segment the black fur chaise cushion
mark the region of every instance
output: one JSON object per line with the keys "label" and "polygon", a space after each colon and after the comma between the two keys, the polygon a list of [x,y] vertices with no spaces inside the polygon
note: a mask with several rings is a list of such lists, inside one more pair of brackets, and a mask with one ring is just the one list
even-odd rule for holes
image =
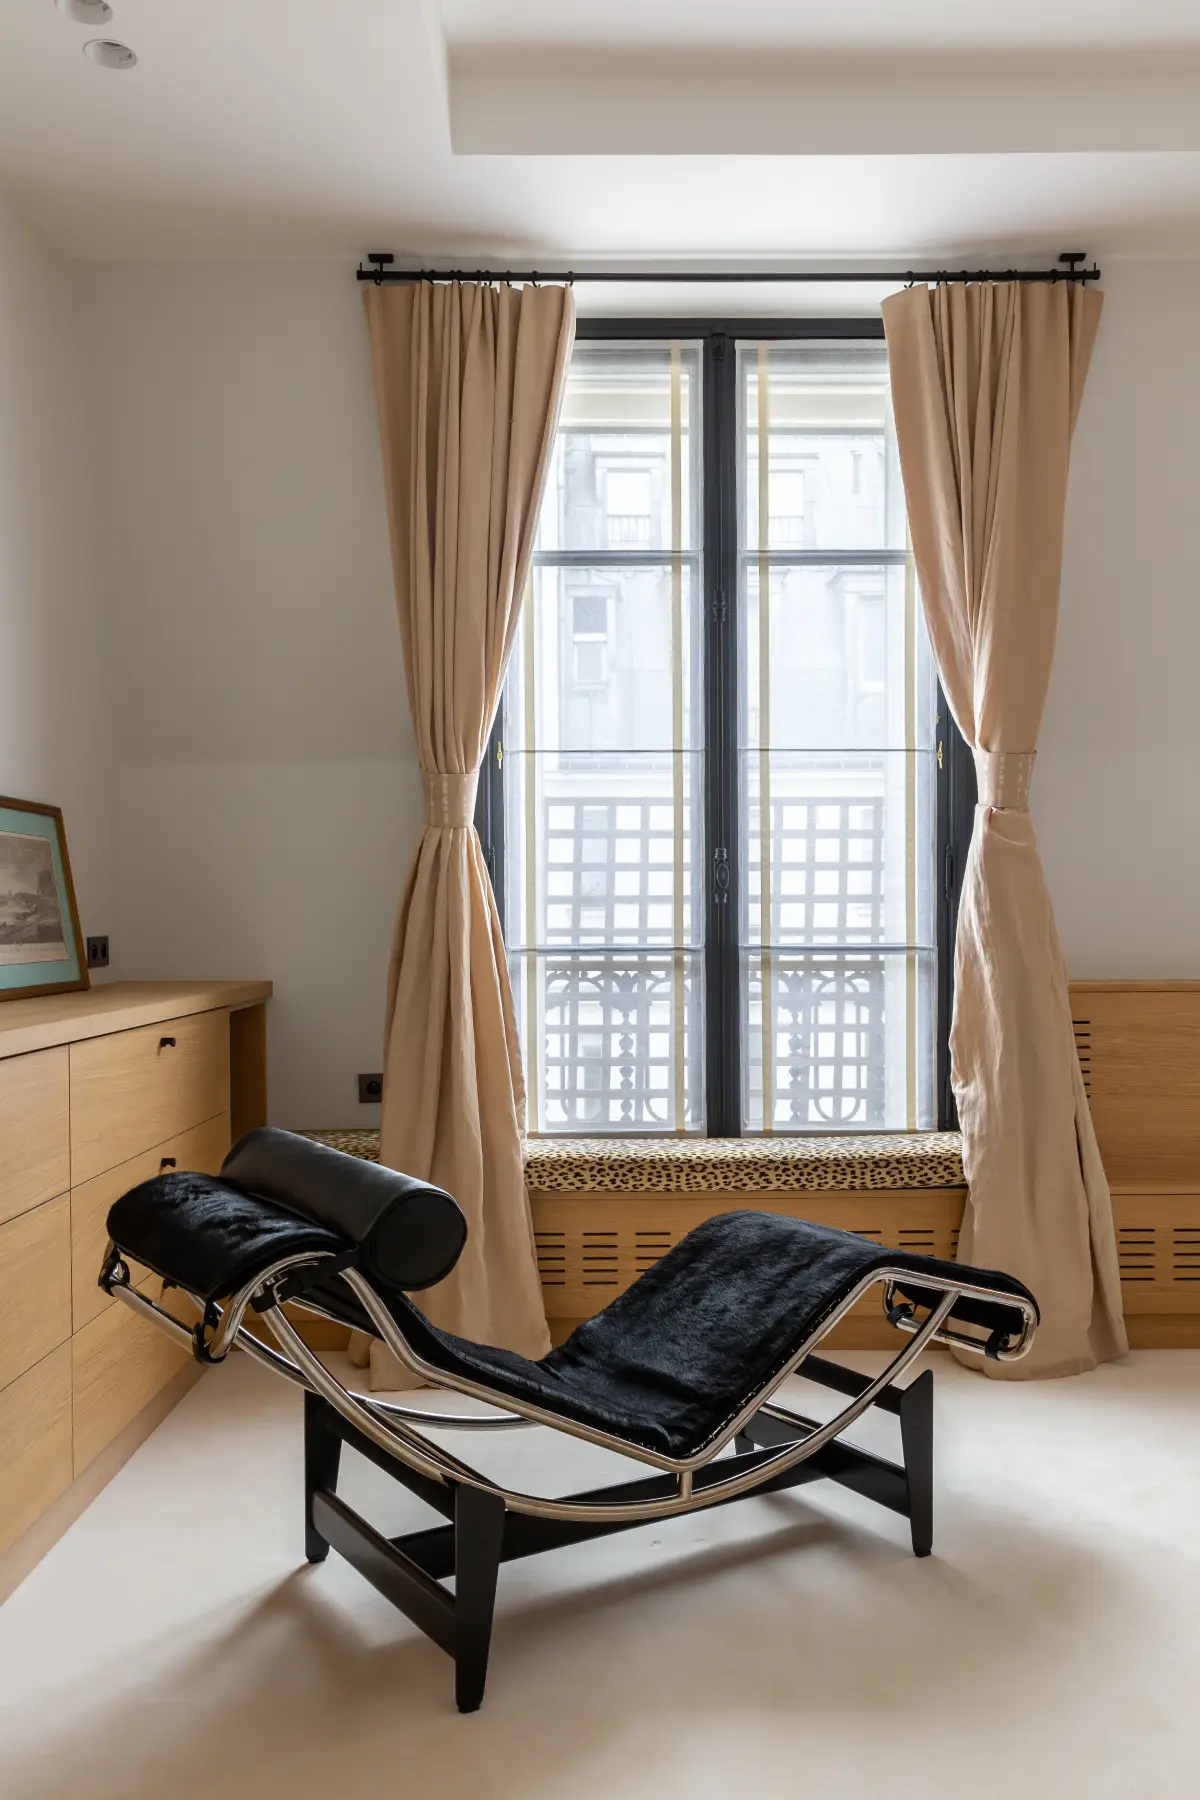
{"label": "black fur chaise cushion", "polygon": [[281,1205],[242,1191],[221,1179],[189,1171],[178,1171],[151,1178],[125,1193],[110,1209],[107,1222],[109,1236],[122,1253],[205,1301],[224,1299],[278,1261],[293,1255],[316,1251],[336,1255],[347,1249],[347,1240],[316,1221],[304,1220]]}
{"label": "black fur chaise cushion", "polygon": [[[901,1291],[924,1305],[937,1298],[921,1288],[921,1279],[971,1280],[1036,1305],[1028,1290],[1012,1277],[916,1254],[892,1251],[843,1230],[773,1214],[745,1211],[718,1215],[698,1226],[600,1313],[580,1324],[563,1344],[537,1363],[501,1349],[479,1346],[433,1328],[411,1302],[389,1300],[397,1323],[415,1352],[442,1372],[467,1378],[672,1458],[691,1457],[717,1438],[736,1413],[771,1380],[863,1277],[885,1267],[911,1272]],[[954,1316],[990,1330],[1020,1331],[1022,1314],[1004,1303],[962,1298]]]}

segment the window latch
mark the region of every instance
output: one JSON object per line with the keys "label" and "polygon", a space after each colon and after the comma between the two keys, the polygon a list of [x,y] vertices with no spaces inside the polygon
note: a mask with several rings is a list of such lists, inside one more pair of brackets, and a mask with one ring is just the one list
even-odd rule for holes
{"label": "window latch", "polygon": [[727,903],[730,881],[728,851],[724,848],[718,848],[713,850],[713,899],[716,904],[721,905]]}
{"label": "window latch", "polygon": [[503,760],[503,747],[502,740],[497,739],[496,746],[496,765],[498,771],[502,770]]}

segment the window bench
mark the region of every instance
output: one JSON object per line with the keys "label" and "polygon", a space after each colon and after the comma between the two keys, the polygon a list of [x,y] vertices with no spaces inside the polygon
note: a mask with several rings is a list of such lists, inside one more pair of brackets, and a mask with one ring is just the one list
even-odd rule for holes
{"label": "window bench", "polygon": [[[716,1213],[745,1208],[783,1213],[849,1229],[886,1245],[953,1258],[965,1199],[959,1136],[951,1133],[727,1139],[541,1140],[527,1146],[526,1171],[541,1278],[552,1335],[558,1342],[579,1321],[600,1309],[694,1226]],[[886,1346],[890,1334],[875,1300],[849,1316],[830,1341],[849,1347]]]}
{"label": "window bench", "polygon": [[[526,1172],[541,1280],[552,1337],[559,1343],[579,1321],[597,1312],[697,1224],[717,1213],[744,1208],[786,1213],[849,1229],[886,1245],[953,1258],[965,1199],[959,1136],[955,1132],[730,1140],[688,1139],[542,1139],[528,1143]],[[835,1340],[844,1347],[887,1347],[891,1336],[875,1301],[844,1321]],[[377,1131],[308,1133],[335,1147],[375,1159],[379,1155]]]}

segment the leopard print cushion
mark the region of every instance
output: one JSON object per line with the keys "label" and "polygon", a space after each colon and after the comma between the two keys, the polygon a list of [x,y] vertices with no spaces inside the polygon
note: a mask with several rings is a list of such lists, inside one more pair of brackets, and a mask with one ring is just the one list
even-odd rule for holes
{"label": "leopard print cushion", "polygon": [[[527,1185],[535,1192],[673,1193],[913,1190],[964,1186],[959,1133],[925,1133],[755,1139],[547,1139],[528,1142],[525,1155]],[[329,1146],[372,1160],[379,1160],[379,1131],[347,1130],[303,1133]]]}
{"label": "leopard print cushion", "polygon": [[379,1129],[345,1129],[341,1130],[307,1131],[297,1134],[329,1147],[371,1162],[379,1162],[380,1134]]}

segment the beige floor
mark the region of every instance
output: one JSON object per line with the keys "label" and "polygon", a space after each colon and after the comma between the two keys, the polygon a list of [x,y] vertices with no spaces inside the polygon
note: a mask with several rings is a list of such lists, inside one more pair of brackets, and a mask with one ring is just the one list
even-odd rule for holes
{"label": "beige floor", "polygon": [[[907,1553],[901,1522],[825,1485],[538,1558],[503,1570],[490,1688],[483,1712],[464,1720],[453,1711],[449,1662],[336,1558],[312,1570],[300,1561],[299,1400],[242,1358],[205,1379],[0,1612],[0,1792],[6,1800],[149,1800],[149,1796],[435,1797],[439,1800],[597,1800],[601,1797],[845,1796],[1174,1800],[1200,1796],[1200,1353],[1149,1353],[1074,1382],[1003,1387],[939,1365],[939,1555],[920,1564]],[[606,1460],[582,1446],[553,1451],[541,1432],[506,1437],[494,1466],[536,1465],[540,1485],[587,1483]],[[393,1531],[422,1511],[359,1459],[349,1457],[344,1491]]]}

